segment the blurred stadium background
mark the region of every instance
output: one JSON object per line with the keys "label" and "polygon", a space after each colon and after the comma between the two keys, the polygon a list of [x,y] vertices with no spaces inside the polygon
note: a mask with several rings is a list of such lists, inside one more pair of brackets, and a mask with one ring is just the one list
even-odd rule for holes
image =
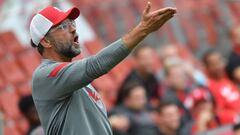
{"label": "blurred stadium background", "polygon": [[[18,103],[20,98],[31,93],[31,77],[34,70],[40,62],[40,56],[37,51],[31,48],[29,41],[29,25],[31,17],[40,9],[48,5],[52,5],[66,10],[74,5],[81,9],[81,15],[77,20],[77,29],[83,49],[83,53],[75,59],[80,59],[96,53],[105,46],[119,38],[139,22],[141,14],[146,4],[146,0],[44,0],[40,1],[36,0],[0,0],[0,114],[0,128],[3,135],[24,135],[28,129],[29,126],[26,120],[22,115],[18,108]],[[159,8],[169,6],[177,7],[178,13],[175,18],[169,22],[160,30],[154,33],[145,39],[142,43],[157,48],[166,44],[173,44],[178,47],[183,55],[194,57],[197,60],[202,56],[203,52],[209,48],[215,48],[220,51],[225,57],[229,56],[233,44],[230,35],[230,31],[240,20],[240,0],[149,0],[152,2],[153,10]],[[130,56],[107,74],[94,81],[93,85],[98,89],[102,96],[108,110],[110,110],[114,107],[118,90],[124,80],[128,74],[134,67],[135,60]],[[156,52],[154,68],[157,71],[162,68]]]}

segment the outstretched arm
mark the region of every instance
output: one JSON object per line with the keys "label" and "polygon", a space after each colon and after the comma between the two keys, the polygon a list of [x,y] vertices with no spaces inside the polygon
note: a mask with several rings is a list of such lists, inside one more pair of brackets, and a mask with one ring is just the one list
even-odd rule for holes
{"label": "outstretched arm", "polygon": [[[57,63],[47,67],[46,71],[53,71],[60,68],[60,70],[57,74],[52,77],[50,72],[48,79],[51,85],[47,86],[46,90],[51,89],[51,93],[48,94],[48,95],[51,100],[54,97],[62,97],[75,91],[85,86],[95,79],[101,76],[109,71],[126,57],[128,56],[132,49],[150,33],[157,30],[176,13],[176,9],[172,8],[165,8],[150,12],[151,4],[149,1],[144,11],[142,18],[139,24],[131,31],[125,35],[119,40],[118,40],[102,50],[95,55],[87,58],[86,59],[73,62],[67,64],[63,63]],[[48,97],[44,96],[45,98],[49,98]]]}

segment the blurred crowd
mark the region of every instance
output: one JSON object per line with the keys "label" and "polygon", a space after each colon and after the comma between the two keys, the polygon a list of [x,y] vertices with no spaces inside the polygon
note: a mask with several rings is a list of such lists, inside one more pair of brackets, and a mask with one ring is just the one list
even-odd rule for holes
{"label": "blurred crowd", "polygon": [[[165,45],[158,48],[154,49],[146,45],[142,45],[135,49],[133,56],[135,62],[135,67],[129,74],[123,83],[119,91],[117,105],[109,113],[109,118],[114,130],[114,135],[186,135],[203,133],[212,129],[223,127],[227,125],[235,125],[235,129],[239,121],[240,107],[240,93],[239,89],[240,79],[240,26],[237,26],[232,30],[231,35],[234,45],[230,55],[228,58],[223,57],[221,53],[215,49],[209,49],[204,52],[201,58],[197,58],[185,48],[181,48],[173,44]],[[156,55],[161,66],[158,70],[154,69],[155,61]]]}

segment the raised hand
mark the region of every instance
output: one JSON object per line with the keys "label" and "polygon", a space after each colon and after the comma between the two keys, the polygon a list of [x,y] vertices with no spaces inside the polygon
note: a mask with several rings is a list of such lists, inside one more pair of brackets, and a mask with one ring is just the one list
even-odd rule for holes
{"label": "raised hand", "polygon": [[159,29],[163,24],[173,17],[176,12],[176,8],[171,8],[171,7],[160,9],[150,12],[151,8],[151,4],[152,3],[148,2],[144,11],[143,12],[142,18],[140,23],[139,25],[145,29],[147,33],[148,34]]}
{"label": "raised hand", "polygon": [[122,37],[122,39],[124,43],[127,48],[132,49],[148,35],[152,32],[153,32],[159,29],[165,23],[174,16],[175,13],[176,15],[176,8],[173,8],[169,7],[156,10],[151,12],[151,2],[148,2],[145,9],[144,9],[141,20],[137,26],[132,30],[128,33]]}

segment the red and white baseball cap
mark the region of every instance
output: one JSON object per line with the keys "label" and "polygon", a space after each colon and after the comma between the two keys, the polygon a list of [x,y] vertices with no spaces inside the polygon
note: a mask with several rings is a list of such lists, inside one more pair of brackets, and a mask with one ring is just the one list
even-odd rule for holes
{"label": "red and white baseball cap", "polygon": [[75,19],[80,15],[80,11],[78,8],[74,7],[70,9],[65,12],[57,8],[52,6],[48,6],[35,15],[32,19],[30,25],[30,34],[32,42],[36,45],[38,45],[40,42],[51,28],[59,24],[64,20],[67,18],[71,19]]}

